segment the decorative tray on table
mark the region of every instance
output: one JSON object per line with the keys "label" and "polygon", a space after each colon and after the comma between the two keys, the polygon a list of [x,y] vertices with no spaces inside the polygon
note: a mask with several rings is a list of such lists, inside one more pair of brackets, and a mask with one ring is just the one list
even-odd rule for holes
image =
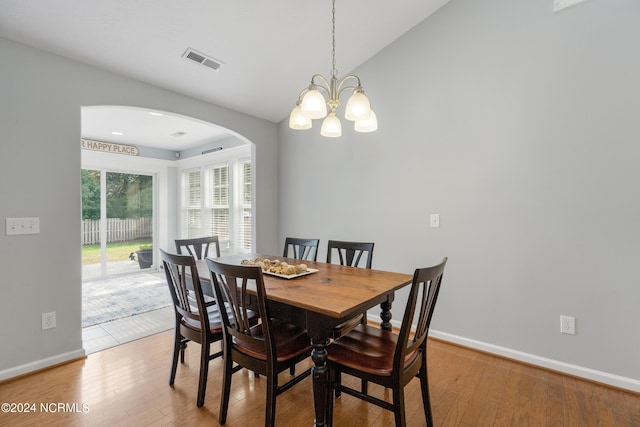
{"label": "decorative tray on table", "polygon": [[317,269],[309,268],[304,264],[295,265],[275,259],[275,260],[259,258],[251,260],[245,259],[240,263],[243,265],[252,265],[261,267],[264,274],[266,274],[286,279],[290,279],[303,276],[317,272]]}

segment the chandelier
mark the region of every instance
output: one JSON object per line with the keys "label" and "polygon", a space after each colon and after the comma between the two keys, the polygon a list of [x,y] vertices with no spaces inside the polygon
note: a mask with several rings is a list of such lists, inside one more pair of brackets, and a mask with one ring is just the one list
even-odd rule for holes
{"label": "chandelier", "polygon": [[[377,130],[377,119],[375,113],[371,110],[370,103],[361,85],[360,79],[354,75],[348,75],[338,81],[335,57],[335,0],[332,0],[332,67],[330,80],[319,74],[312,75],[311,84],[299,93],[296,105],[291,112],[289,120],[289,128],[297,130],[304,130],[312,127],[312,120],[324,118],[321,129],[321,135],[327,137],[340,137],[342,133],[342,126],[336,112],[340,104],[340,98],[344,92],[351,90],[352,94],[347,102],[345,110],[345,119],[355,122],[354,129],[358,132],[371,132]],[[328,102],[323,94],[327,94]]]}

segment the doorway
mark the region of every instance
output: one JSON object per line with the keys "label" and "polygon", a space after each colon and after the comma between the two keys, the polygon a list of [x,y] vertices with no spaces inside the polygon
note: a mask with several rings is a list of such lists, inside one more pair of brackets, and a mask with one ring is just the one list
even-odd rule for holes
{"label": "doorway", "polygon": [[115,275],[138,272],[139,270],[154,269],[155,265],[153,258],[154,224],[154,204],[153,200],[154,176],[145,174],[114,172],[103,170],[82,169],[82,272],[83,282],[110,277]]}
{"label": "doorway", "polygon": [[83,270],[82,321],[84,346],[87,354],[171,328],[170,300],[163,274],[159,274],[154,254],[154,188],[155,176],[151,174],[92,169],[82,169],[82,264]]}

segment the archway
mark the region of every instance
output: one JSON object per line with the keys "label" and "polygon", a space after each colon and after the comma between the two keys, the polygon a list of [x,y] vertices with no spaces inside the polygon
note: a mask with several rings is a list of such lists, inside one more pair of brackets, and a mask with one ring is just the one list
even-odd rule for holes
{"label": "archway", "polygon": [[[87,353],[139,338],[141,333],[151,334],[172,327],[172,315],[157,318],[161,308],[169,305],[170,301],[163,275],[155,261],[148,269],[139,262],[142,254],[139,250],[143,244],[152,248],[153,260],[157,261],[158,248],[174,251],[173,242],[176,238],[188,237],[189,227],[185,227],[185,212],[183,208],[186,190],[183,180],[184,171],[203,167],[203,181],[207,166],[237,158],[248,158],[253,162],[251,143],[230,131],[214,124],[170,112],[125,106],[93,106],[82,108],[82,162],[83,176],[89,175],[100,176],[102,197],[98,214],[99,257],[97,267],[95,262],[88,264],[83,254],[83,339]],[[137,218],[119,218],[130,211],[112,202],[118,195],[126,205],[132,196],[130,189],[140,185],[142,181],[151,182],[151,196],[145,199],[151,204],[142,208],[151,224],[150,232],[135,235],[129,230],[110,230],[111,222],[134,224]],[[139,330],[145,322],[140,321],[148,314],[153,317],[147,330],[131,334],[131,330]],[[95,253],[95,240],[84,240],[83,250],[92,245]],[[119,327],[125,321],[136,321],[135,328]],[[83,209],[83,222],[89,220]],[[203,205],[199,208],[206,213],[207,206]],[[203,233],[208,231],[205,226],[201,228]],[[83,196],[83,205],[89,200]],[[250,242],[255,241],[252,233]]]}

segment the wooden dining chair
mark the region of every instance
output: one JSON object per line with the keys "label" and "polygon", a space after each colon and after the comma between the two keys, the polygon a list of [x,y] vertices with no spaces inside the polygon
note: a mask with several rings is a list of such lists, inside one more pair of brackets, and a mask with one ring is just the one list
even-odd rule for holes
{"label": "wooden dining chair", "polygon": [[[332,254],[337,253],[339,264],[354,267],[361,267],[371,269],[374,245],[374,242],[358,242],[329,240],[327,248],[327,263],[332,263]],[[332,338],[335,339],[352,330],[359,325],[367,323],[367,313],[365,311],[338,325],[332,329]],[[366,394],[368,391],[368,383],[364,378],[361,382],[361,392]],[[341,396],[339,387],[335,392],[336,397]]]}
{"label": "wooden dining chair", "polygon": [[[439,265],[415,270],[399,334],[366,325],[361,325],[331,343],[328,348],[328,362],[332,387],[393,412],[395,417],[395,426],[402,427],[406,426],[406,418],[404,400],[404,388],[416,375],[420,379],[424,413],[427,426],[433,426],[429,392],[427,362],[427,336],[441,284],[447,258],[445,257]],[[382,386],[392,390],[392,403],[345,386],[340,381],[340,373],[345,373]],[[331,426],[334,399],[330,399],[328,418]]]}
{"label": "wooden dining chair", "polygon": [[[179,354],[182,363],[184,363],[184,354],[187,342],[192,341],[201,344],[201,350],[197,406],[201,407],[204,403],[208,372],[209,362],[215,358],[222,355],[222,351],[211,354],[211,344],[222,340],[222,324],[218,307],[212,299],[206,303],[199,277],[195,258],[190,255],[180,255],[167,253],[161,249],[160,251],[164,270],[174,306],[175,320],[175,326],[172,362],[169,381],[170,386],[174,385]],[[192,290],[188,289],[187,284],[188,275],[193,286]]]}
{"label": "wooden dining chair", "polygon": [[[356,267],[361,267],[360,262],[364,259],[364,267],[370,269],[372,265],[372,260],[374,245],[373,243],[342,241],[329,240],[327,250],[327,263],[332,263],[332,253],[337,252],[340,264]],[[365,258],[362,258],[364,254]]]}
{"label": "wooden dining chair", "polygon": [[[331,263],[333,258],[332,255],[337,252],[338,258],[340,264],[355,267],[363,267],[371,270],[374,245],[372,242],[354,242],[329,240],[327,250],[327,263]],[[335,327],[331,333],[334,339],[354,328],[360,324],[366,324],[366,311],[345,322]],[[361,266],[361,260],[365,264]]]}
{"label": "wooden dining chair", "polygon": [[[318,249],[320,239],[310,239],[286,237],[283,252],[283,257],[288,258],[293,258],[303,260],[317,261]],[[290,367],[290,375],[295,375],[295,365]]]}
{"label": "wooden dining chair", "polygon": [[[220,257],[221,255],[220,251],[219,236],[211,236],[209,237],[183,239],[176,239],[175,243],[178,254],[188,253],[189,254],[197,259],[202,259],[211,256]],[[211,255],[210,250],[212,244],[214,247],[215,253]]]}
{"label": "wooden dining chair", "polygon": [[[219,238],[217,235],[208,237],[181,239],[176,239],[175,242],[176,249],[178,254],[188,254],[199,260],[208,257],[221,257]],[[204,293],[207,298],[213,298],[214,296],[212,286],[206,282],[201,285]],[[188,282],[188,288],[192,290],[191,283]]]}
{"label": "wooden dining chair", "polygon": [[[266,376],[267,386],[265,426],[273,427],[275,423],[276,397],[305,378],[310,374],[310,368],[290,379],[282,385],[278,385],[278,374],[310,356],[311,352],[310,340],[305,330],[291,324],[271,318],[266,298],[262,269],[256,266],[241,266],[224,264],[208,257],[207,261],[217,301],[228,306],[230,310],[222,312],[223,334],[223,348],[224,372],[218,424],[226,424],[234,362],[241,366]],[[246,304],[252,297],[256,300],[260,322],[252,326],[247,317]]]}
{"label": "wooden dining chair", "polygon": [[319,239],[307,239],[286,237],[283,253],[283,257],[293,258],[303,260],[317,261],[318,248],[319,244]]}

